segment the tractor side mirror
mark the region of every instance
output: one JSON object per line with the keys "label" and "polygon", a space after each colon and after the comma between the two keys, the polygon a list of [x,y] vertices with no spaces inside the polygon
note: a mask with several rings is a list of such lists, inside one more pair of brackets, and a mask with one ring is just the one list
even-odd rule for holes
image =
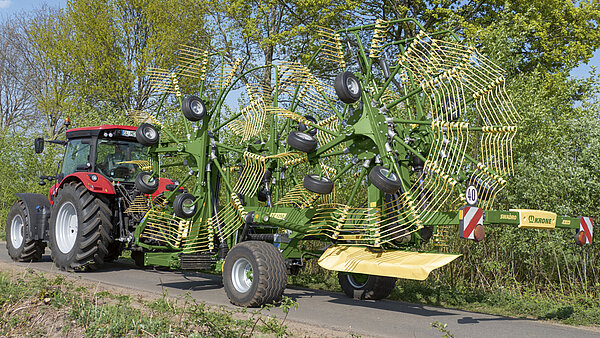
{"label": "tractor side mirror", "polygon": [[34,145],[35,153],[39,154],[43,152],[44,148],[44,139],[42,138],[35,138],[34,143]]}

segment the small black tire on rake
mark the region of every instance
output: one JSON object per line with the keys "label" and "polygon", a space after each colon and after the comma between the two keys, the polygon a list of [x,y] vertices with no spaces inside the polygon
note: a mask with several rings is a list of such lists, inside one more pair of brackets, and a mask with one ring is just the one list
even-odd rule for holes
{"label": "small black tire on rake", "polygon": [[320,194],[328,194],[332,192],[334,185],[333,181],[326,177],[313,174],[309,174],[304,177],[303,182],[303,187],[308,190],[315,193]]}
{"label": "small black tire on rake", "polygon": [[291,131],[287,138],[287,144],[291,147],[295,149],[303,152],[310,153],[316,150],[317,146],[317,140],[309,134],[303,132],[297,131]]}
{"label": "small black tire on rake", "polygon": [[[308,130],[311,127],[299,122],[298,129],[301,133],[302,132],[306,133],[314,137],[317,133],[319,131],[315,128]],[[317,121],[313,116],[309,115],[304,115],[304,118],[307,120],[312,123],[317,124]]]}
{"label": "small black tire on rake", "polygon": [[139,143],[145,146],[149,146],[153,145],[157,143],[159,139],[159,133],[156,128],[152,125],[148,123],[143,123],[137,128],[136,133],[136,138]]}
{"label": "small black tire on rake", "polygon": [[141,192],[145,194],[151,194],[155,192],[158,188],[159,184],[159,180],[153,177],[150,172],[141,172],[135,179],[134,184],[136,189]]}
{"label": "small black tire on rake", "polygon": [[334,85],[335,90],[337,95],[342,102],[349,104],[353,103],[357,101],[361,98],[361,88],[360,84],[358,80],[354,74],[350,72],[343,72],[338,74],[335,80]]}
{"label": "small black tire on rake", "polygon": [[182,103],[182,110],[183,114],[188,120],[193,121],[198,121],[202,119],[206,114],[206,108],[204,103],[199,97],[195,96],[187,96]]}
{"label": "small black tire on rake", "polygon": [[381,166],[374,166],[371,170],[368,175],[369,181],[376,187],[383,192],[390,194],[393,194],[400,190],[402,186],[400,179],[395,173]]}
{"label": "small black tire on rake", "polygon": [[195,203],[196,198],[192,194],[188,193],[183,193],[175,197],[173,204],[173,209],[176,216],[186,219],[193,217],[195,215],[197,208],[197,203]]}

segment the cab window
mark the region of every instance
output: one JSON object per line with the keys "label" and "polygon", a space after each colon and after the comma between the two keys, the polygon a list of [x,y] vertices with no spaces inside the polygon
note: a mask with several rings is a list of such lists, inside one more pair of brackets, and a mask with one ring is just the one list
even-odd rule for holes
{"label": "cab window", "polygon": [[109,179],[119,181],[125,181],[132,182],[140,171],[139,167],[140,161],[148,161],[148,157],[146,148],[138,143],[124,140],[104,139],[98,139],[97,149],[96,164],[97,171]]}
{"label": "cab window", "polygon": [[89,162],[90,146],[89,142],[84,143],[82,139],[73,139],[68,142],[62,166],[61,173],[63,177],[73,173],[76,171],[78,165],[85,165]]}

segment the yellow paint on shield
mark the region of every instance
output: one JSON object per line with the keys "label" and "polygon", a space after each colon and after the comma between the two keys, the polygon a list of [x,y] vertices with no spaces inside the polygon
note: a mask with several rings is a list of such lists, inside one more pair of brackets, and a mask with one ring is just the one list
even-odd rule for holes
{"label": "yellow paint on shield", "polygon": [[339,246],[332,246],[326,250],[320,258],[318,262],[321,267],[330,270],[401,278],[419,280],[425,280],[433,270],[448,264],[461,255],[457,254],[448,254],[424,253],[394,250],[395,251],[384,251],[379,253],[373,252],[363,247]]}

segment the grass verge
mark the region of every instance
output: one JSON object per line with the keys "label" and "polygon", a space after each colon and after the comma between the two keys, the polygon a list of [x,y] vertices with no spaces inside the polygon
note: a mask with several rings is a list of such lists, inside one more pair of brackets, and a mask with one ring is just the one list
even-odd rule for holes
{"label": "grass verge", "polygon": [[[221,307],[210,307],[189,297],[182,299],[173,299],[166,295],[150,300],[124,294],[116,294],[107,290],[99,290],[98,287],[80,286],[60,275],[46,275],[32,270],[20,271],[0,271],[0,336],[85,336],[90,337],[103,336],[199,336],[238,337],[258,335],[276,336],[289,335],[285,320],[267,316],[262,313],[269,308],[254,310],[241,309],[232,310]],[[296,303],[285,297],[279,307],[286,313],[295,308]]]}

